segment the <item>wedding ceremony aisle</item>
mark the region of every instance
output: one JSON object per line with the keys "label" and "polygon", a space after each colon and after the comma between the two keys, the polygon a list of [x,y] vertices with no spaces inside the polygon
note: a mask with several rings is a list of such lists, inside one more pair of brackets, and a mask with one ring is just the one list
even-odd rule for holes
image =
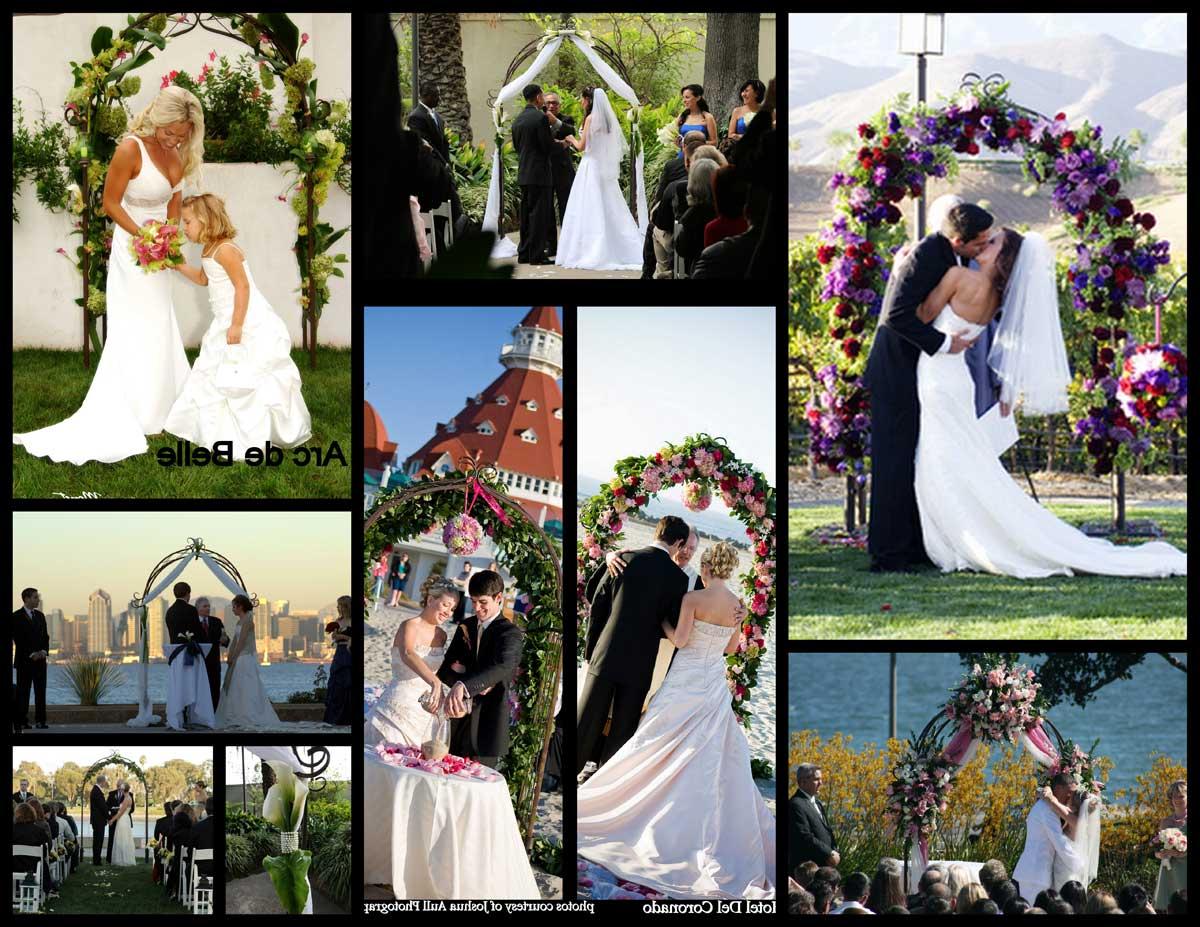
{"label": "wedding ceremony aisle", "polygon": [[94,866],[85,858],[80,866],[62,885],[59,898],[48,900],[44,909],[46,914],[59,915],[125,914],[132,912],[144,914],[178,915],[187,911],[179,902],[165,897],[162,887],[151,882],[151,867],[142,860],[135,866],[121,867],[109,865]]}

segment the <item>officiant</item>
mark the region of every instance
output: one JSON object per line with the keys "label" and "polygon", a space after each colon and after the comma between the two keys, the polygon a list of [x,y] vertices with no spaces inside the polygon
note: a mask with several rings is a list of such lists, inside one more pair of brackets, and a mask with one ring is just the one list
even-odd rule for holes
{"label": "officiant", "polygon": [[573,148],[564,142],[567,137],[575,134],[575,127],[572,117],[560,114],[561,102],[558,93],[548,92],[543,94],[546,112],[551,130],[551,135],[556,144],[551,153],[551,164],[553,188],[560,225],[565,221],[565,213],[575,174],[573,155]]}
{"label": "officiant", "polygon": [[221,659],[221,647],[228,647],[231,641],[226,634],[221,619],[211,615],[211,605],[207,597],[201,597],[196,600],[196,607],[201,627],[201,633],[197,639],[199,643],[208,643],[213,645],[205,656],[205,663],[214,712],[218,705],[220,693]]}

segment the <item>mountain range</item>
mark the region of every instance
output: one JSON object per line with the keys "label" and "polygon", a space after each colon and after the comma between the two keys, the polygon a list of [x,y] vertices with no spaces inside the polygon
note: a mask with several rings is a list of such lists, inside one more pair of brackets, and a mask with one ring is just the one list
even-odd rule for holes
{"label": "mountain range", "polygon": [[[1010,83],[1009,96],[1021,105],[1050,116],[1063,111],[1074,124],[1086,120],[1103,127],[1105,138],[1126,137],[1135,129],[1146,136],[1137,158],[1153,163],[1186,161],[1187,56],[1133,47],[1105,33],[1058,40],[999,47],[990,51],[928,58],[927,100],[935,101],[956,91],[964,73],[1000,74]],[[794,49],[789,51],[789,135],[793,143],[793,160],[804,165],[836,163],[845,153],[844,145],[830,145],[829,136],[834,132],[852,133],[857,125],[903,92],[915,96],[915,64],[906,59],[900,67],[861,67]]]}

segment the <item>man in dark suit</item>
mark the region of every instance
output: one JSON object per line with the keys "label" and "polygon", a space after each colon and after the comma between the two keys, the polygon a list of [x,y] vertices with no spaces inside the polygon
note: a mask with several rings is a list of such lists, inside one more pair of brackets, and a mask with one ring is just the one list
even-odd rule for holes
{"label": "man in dark suit", "polygon": [[[106,853],[107,862],[111,864],[112,860],[113,845],[117,826],[132,826],[133,815],[136,803],[128,789],[127,783],[123,780],[118,780],[117,788],[108,794],[106,804],[110,822],[108,826],[108,847]],[[117,815],[126,796],[130,798],[131,806],[127,825],[113,820]]]}
{"label": "man in dark suit", "polygon": [[956,334],[945,334],[919,319],[917,309],[949,269],[958,263],[957,257],[974,259],[987,245],[993,216],[975,204],[965,203],[949,209],[942,230],[928,235],[898,267],[894,267],[886,289],[879,323],[867,363],[865,380],[870,391],[872,464],[868,551],[873,572],[908,572],[929,562],[924,549],[914,488],[915,462],[920,410],[917,395],[916,369],[920,354],[959,353],[975,341]]}
{"label": "man in dark suit", "polygon": [[655,540],[651,546],[623,555],[627,567],[615,578],[602,566],[589,578],[585,592],[591,604],[585,656],[590,665],[577,710],[577,773],[592,756],[611,713],[611,722],[600,761],[605,763],[636,731],[645,698],[651,684],[664,622],[672,625],[677,621],[682,598],[688,590],[688,578],[672,559],[688,541],[691,529],[680,517],[666,516],[657,524]]}
{"label": "man in dark suit", "polygon": [[[418,104],[409,115],[407,123],[408,129],[416,133],[428,146],[449,171],[450,184],[446,192],[451,205],[452,221],[457,229],[462,212],[461,202],[454,186],[454,177],[448,140],[445,133],[446,123],[436,109],[440,101],[440,92],[436,84],[431,81],[426,81],[421,84]],[[443,220],[438,219],[439,248],[448,247]]]}
{"label": "man in dark suit", "polygon": [[168,632],[168,643],[175,647],[183,642],[182,636],[190,633],[198,643],[201,642],[202,632],[198,611],[190,602],[191,588],[186,582],[177,582],[173,588],[175,600],[166,612],[166,621]]}
{"label": "man in dark suit", "polygon": [[156,819],[153,835],[156,845],[154,856],[153,881],[158,882],[162,880],[161,859],[161,854],[169,837],[172,825],[173,811],[176,801],[168,800],[164,805],[165,816]]}
{"label": "man in dark suit", "polygon": [[224,630],[222,620],[210,614],[211,606],[207,598],[197,599],[197,616],[202,631],[197,641],[213,645],[205,657],[206,668],[214,712],[218,706],[220,690],[221,647],[229,647],[230,641]]}
{"label": "man in dark suit", "polygon": [[[101,776],[96,781],[91,789],[89,803],[92,838],[93,864],[100,865],[102,849],[110,815],[107,800],[104,789],[109,784],[106,776]],[[111,846],[110,848],[108,856],[111,857]]]}
{"label": "man in dark suit", "polygon": [[551,155],[556,145],[551,133],[549,121],[543,109],[544,98],[539,85],[530,84],[522,91],[527,105],[514,120],[512,126],[513,144],[518,156],[518,183],[521,188],[520,219],[520,235],[518,245],[518,263],[541,264],[552,263],[549,256],[556,251],[556,235],[553,210],[553,174],[551,166]]}
{"label": "man in dark suit", "polygon": [[823,781],[821,768],[813,764],[803,763],[797,768],[797,781],[798,789],[789,802],[788,872],[792,874],[800,864],[811,861],[820,866],[837,866],[840,856],[836,849],[837,842],[826,816],[824,807],[817,798]]}
{"label": "man in dark suit", "polygon": [[[508,753],[510,720],[508,693],[520,665],[524,631],[502,616],[504,585],[499,574],[491,570],[481,570],[472,575],[468,590],[476,613],[458,626],[437,675],[450,686],[451,742],[451,753],[472,757],[482,764],[493,768]],[[470,714],[458,716],[465,706],[465,695],[472,698]]]}
{"label": "man in dark suit", "polygon": [[[214,846],[214,803],[211,795],[205,802],[206,817],[192,826],[189,833],[188,846],[192,849],[189,853],[189,859],[194,859],[195,851],[203,849],[212,850]],[[213,864],[210,859],[196,863],[200,875],[211,878],[213,874]]]}
{"label": "man in dark suit", "polygon": [[571,147],[562,143],[567,137],[575,134],[575,126],[571,117],[560,114],[561,102],[557,93],[544,93],[547,117],[550,124],[552,137],[556,143],[551,153],[551,164],[553,183],[553,194],[557,204],[558,219],[560,226],[565,220],[565,212],[575,174],[574,162]]}
{"label": "man in dark suit", "polygon": [[20,787],[17,792],[13,793],[13,804],[23,803],[36,796],[29,790],[29,779],[22,778],[20,781]]}
{"label": "man in dark suit", "polygon": [[38,607],[41,603],[38,589],[27,588],[22,591],[22,607],[14,611],[10,631],[10,638],[14,653],[14,663],[17,673],[17,700],[18,728],[28,728],[28,704],[31,687],[34,692],[37,728],[46,730],[46,673],[49,639],[45,617]]}

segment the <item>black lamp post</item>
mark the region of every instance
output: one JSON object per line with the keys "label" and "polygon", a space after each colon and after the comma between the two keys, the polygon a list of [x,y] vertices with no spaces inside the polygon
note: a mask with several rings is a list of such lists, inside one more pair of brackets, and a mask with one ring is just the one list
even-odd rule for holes
{"label": "black lamp post", "polygon": [[[900,13],[899,53],[914,56],[917,60],[917,104],[924,103],[926,98],[926,55],[944,55],[944,13]],[[916,240],[922,239],[925,234],[926,193],[923,185],[916,212]]]}

